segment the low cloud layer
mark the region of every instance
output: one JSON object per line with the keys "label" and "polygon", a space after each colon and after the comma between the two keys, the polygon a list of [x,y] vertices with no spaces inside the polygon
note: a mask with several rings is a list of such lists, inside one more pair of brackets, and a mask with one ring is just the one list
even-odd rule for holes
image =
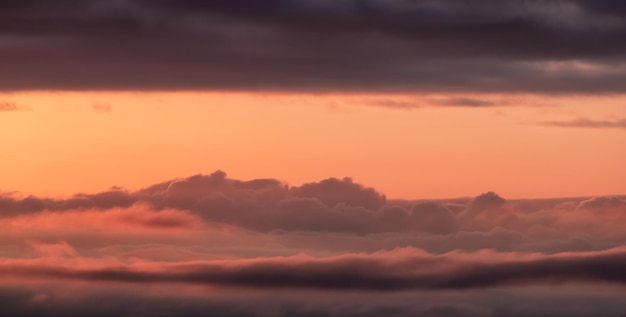
{"label": "low cloud layer", "polygon": [[626,47],[621,39],[626,35],[626,17],[621,1],[562,0],[548,1],[491,0],[487,1],[422,0],[416,1],[349,0],[326,1],[278,0],[259,3],[248,1],[160,1],[126,0],[112,2],[103,0],[29,1],[3,1],[0,7],[2,25],[0,53],[0,66],[3,70],[0,86],[3,90],[52,89],[175,90],[226,90],[415,92],[426,91],[577,93],[623,93],[626,80]]}
{"label": "low cloud layer", "polygon": [[[626,280],[620,270],[626,263],[626,195],[551,199],[509,200],[491,191],[469,198],[434,200],[389,200],[385,195],[350,178],[334,178],[293,186],[275,179],[236,180],[218,170],[214,173],[170,180],[132,191],[117,187],[97,194],[81,193],[64,199],[4,194],[0,200],[0,303],[16,316],[37,316],[51,306],[60,314],[79,316],[90,309],[93,298],[107,302],[111,310],[101,316],[161,311],[192,316],[213,313],[225,316],[315,316],[408,316],[423,314],[429,316],[518,316],[550,313],[556,316],[585,316],[582,312],[599,311],[609,314],[624,309],[620,295]],[[580,298],[600,304],[598,309],[569,311],[541,301],[539,297],[565,302]],[[511,296],[506,305],[492,297],[503,292]],[[523,304],[531,299],[537,303],[532,309]],[[600,293],[590,297],[589,287]],[[125,299],[114,295],[130,292]]]}
{"label": "low cloud layer", "polygon": [[449,254],[434,256],[410,249],[400,249],[389,252],[383,252],[367,255],[345,255],[327,258],[287,257],[247,260],[182,263],[167,265],[148,263],[128,265],[103,266],[92,260],[83,261],[79,266],[56,264],[47,264],[43,261],[3,261],[0,265],[0,275],[14,279],[52,279],[99,282],[136,283],[166,283],[203,284],[217,286],[259,289],[296,289],[386,291],[419,290],[467,290],[476,288],[553,283],[605,283],[626,284],[626,277],[622,273],[622,268],[626,263],[626,250],[620,249],[593,253],[549,255],[495,254],[488,252],[473,254]]}

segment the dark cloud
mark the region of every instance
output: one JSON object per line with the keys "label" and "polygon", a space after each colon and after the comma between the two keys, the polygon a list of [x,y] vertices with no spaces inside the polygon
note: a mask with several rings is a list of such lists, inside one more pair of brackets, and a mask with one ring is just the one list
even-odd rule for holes
{"label": "dark cloud", "polygon": [[626,129],[626,119],[610,120],[596,120],[585,118],[574,119],[576,120],[566,121],[552,121],[540,123],[543,125],[572,128],[581,128],[604,129]]}
{"label": "dark cloud", "polygon": [[303,197],[317,198],[328,206],[334,206],[340,203],[344,203],[353,206],[359,206],[373,210],[377,210],[385,204],[386,196],[378,193],[372,188],[364,188],[362,185],[354,183],[352,179],[348,178],[341,180],[334,178],[330,178],[316,183],[308,183],[293,189],[296,196]]}
{"label": "dark cloud", "polygon": [[626,16],[620,1],[563,0],[549,1],[490,0],[485,1],[427,0],[352,0],[330,1],[278,0],[258,2],[246,0],[176,1],[172,0],[64,1],[27,0],[23,1],[2,1],[0,5],[0,66],[3,70],[0,85],[2,90],[45,89],[195,90],[200,89],[227,90],[415,92],[420,91],[579,93],[623,92],[626,85],[626,45],[622,40],[626,34]]}
{"label": "dark cloud", "polygon": [[433,100],[434,103],[440,105],[444,106],[457,107],[490,107],[494,106],[503,105],[504,103],[500,101],[495,101],[491,100],[481,99],[462,97],[455,98],[449,98]]}
{"label": "dark cloud", "polygon": [[40,212],[45,210],[58,211],[95,208],[100,209],[108,209],[118,207],[129,207],[137,201],[127,192],[119,190],[113,190],[94,194],[79,194],[67,199],[62,199],[42,198],[31,196],[22,199],[5,196],[0,195],[0,217],[14,216]]}
{"label": "dark cloud", "polygon": [[445,205],[434,202],[423,202],[415,205],[412,209],[412,214],[415,218],[414,222],[419,231],[442,234],[454,232],[457,228],[457,218]]}
{"label": "dark cloud", "polygon": [[366,290],[375,291],[428,290],[464,290],[519,285],[533,285],[551,283],[585,283],[600,284],[611,283],[622,285],[626,283],[622,268],[626,263],[626,252],[622,249],[585,254],[564,254],[524,257],[516,259],[489,259],[489,254],[478,259],[458,257],[454,255],[434,256],[414,253],[406,250],[368,255],[343,255],[338,257],[315,259],[283,258],[207,263],[165,265],[157,269],[143,270],[137,266],[90,268],[77,268],[55,265],[20,263],[15,264],[7,263],[0,264],[0,275],[30,279],[55,279],[85,281],[100,281],[130,283],[170,283],[199,284],[260,289]]}
{"label": "dark cloud", "polygon": [[[396,243],[424,248],[429,250],[448,251],[462,245],[463,249],[474,250],[484,247],[492,247],[502,250],[524,250],[535,247],[544,250],[565,250],[558,247],[581,246],[586,250],[619,245],[622,237],[609,235],[615,230],[622,231],[621,221],[614,221],[622,215],[615,212],[624,208],[624,197],[610,197],[528,200],[507,200],[490,191],[471,199],[400,201],[387,201],[385,195],[347,178],[342,179],[330,178],[297,186],[290,186],[275,179],[238,180],[230,178],[221,170],[208,175],[199,175],[167,181],[132,192],[118,188],[95,194],[80,193],[66,199],[29,196],[20,199],[9,195],[0,196],[0,219],[49,212],[55,213],[137,208],[148,209],[159,217],[139,221],[153,227],[180,226],[180,221],[189,222],[187,218],[165,219],[159,212],[165,210],[176,209],[191,213],[206,223],[230,225],[261,233],[282,232],[302,232],[337,233],[363,235],[391,234],[406,235],[398,240],[388,240],[388,244],[379,244],[381,248],[394,247]],[[493,230],[502,230],[515,239],[503,239],[504,243],[491,243],[483,234],[490,235]],[[537,245],[547,237],[555,240],[543,246]],[[593,214],[570,212],[575,210],[594,211]],[[589,239],[586,234],[599,234],[596,238]],[[470,237],[466,233],[480,233]]]}
{"label": "dark cloud", "polygon": [[61,294],[56,294],[54,288],[47,287],[24,289],[14,288],[0,288],[0,303],[5,314],[12,316],[80,317],[87,316],[103,317],[118,316],[213,316],[236,317],[377,317],[381,316],[400,317],[422,316],[429,317],[453,317],[460,316],[477,317],[500,316],[523,317],[527,316],[584,317],[593,315],[608,316],[620,316],[626,307],[621,297],[622,293],[609,290],[593,290],[558,293],[547,291],[475,291],[473,295],[457,295],[441,292],[430,294],[421,293],[363,294],[344,295],[335,293],[327,294],[307,294],[296,297],[293,293],[279,292],[268,295],[244,295],[237,297],[214,294],[197,298],[172,295],[151,296],[138,293],[135,289],[117,289],[110,291],[98,291],[80,289],[82,296],[68,300]]}
{"label": "dark cloud", "polygon": [[409,110],[420,107],[420,105],[414,102],[410,101],[397,100],[389,99],[379,99],[375,100],[372,100],[362,103],[369,106],[381,107],[395,109]]}

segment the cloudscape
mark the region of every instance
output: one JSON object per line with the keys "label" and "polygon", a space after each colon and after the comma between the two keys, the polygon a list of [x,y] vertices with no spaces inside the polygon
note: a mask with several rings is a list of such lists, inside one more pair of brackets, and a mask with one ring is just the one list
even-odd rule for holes
{"label": "cloudscape", "polygon": [[626,110],[626,4],[616,0],[227,0],[47,0],[0,0],[0,316],[260,316],[264,317],[415,316],[626,316]]}

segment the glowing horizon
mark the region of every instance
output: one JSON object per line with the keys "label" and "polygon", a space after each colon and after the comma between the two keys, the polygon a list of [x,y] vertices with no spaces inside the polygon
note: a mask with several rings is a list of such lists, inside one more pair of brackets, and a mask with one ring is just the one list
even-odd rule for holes
{"label": "glowing horizon", "polygon": [[[133,189],[169,179],[222,170],[237,178],[276,178],[294,185],[329,177],[349,177],[379,189],[390,197],[403,199],[469,197],[487,191],[497,191],[510,198],[570,197],[621,194],[625,191],[619,175],[626,173],[626,148],[613,146],[626,138],[625,129],[613,128],[559,127],[549,123],[575,120],[581,117],[603,120],[615,112],[626,97],[554,97],[531,95],[328,95],[225,93],[34,92],[6,94],[1,98],[18,106],[18,110],[1,113],[0,122],[13,133],[4,136],[5,159],[11,162],[0,167],[3,177],[0,190],[48,196],[66,196],[82,191],[102,191],[114,185]],[[490,106],[479,107],[441,103],[455,100],[469,102],[495,102]],[[582,107],[563,106],[577,98]],[[588,111],[587,103],[602,105]]]}

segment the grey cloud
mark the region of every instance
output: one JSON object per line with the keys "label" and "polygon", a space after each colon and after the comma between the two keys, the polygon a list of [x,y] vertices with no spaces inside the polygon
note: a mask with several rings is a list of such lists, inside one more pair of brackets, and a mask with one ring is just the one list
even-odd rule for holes
{"label": "grey cloud", "polygon": [[423,202],[415,205],[411,210],[414,217],[416,218],[414,222],[420,232],[421,231],[431,233],[445,234],[453,232],[457,230],[457,218],[445,205],[434,202]]}
{"label": "grey cloud", "polygon": [[540,123],[543,125],[553,126],[557,127],[576,128],[606,129],[626,129],[626,119],[610,120],[596,120],[585,118],[574,119],[576,120],[564,121],[551,121]]}
{"label": "grey cloud", "polygon": [[501,101],[495,101],[491,100],[481,99],[462,97],[456,97],[458,98],[453,98],[439,99],[433,100],[434,103],[440,105],[444,106],[457,107],[489,107],[501,105],[505,104]]}
{"label": "grey cloud", "polygon": [[107,209],[118,207],[130,207],[135,201],[128,192],[120,190],[112,190],[94,194],[79,194],[67,199],[40,198],[35,196],[31,196],[21,199],[0,195],[0,217],[7,217],[35,213],[47,210],[56,211],[88,209],[88,208]]}
{"label": "grey cloud", "polygon": [[[0,47],[0,65],[3,70],[0,82],[1,90],[47,89],[190,90],[235,90],[412,92],[419,91],[577,93],[623,93],[626,81],[626,44],[621,40],[626,34],[626,17],[619,2],[578,0],[538,1],[501,0],[475,1],[343,0],[337,1],[276,0],[259,2],[244,0],[179,1],[165,0],[78,1],[74,0],[55,1],[29,0],[21,2],[4,0],[0,6],[0,37],[5,39]],[[580,62],[595,65],[592,71],[579,66]]]}
{"label": "grey cloud", "polygon": [[296,196],[317,198],[324,203],[330,206],[334,206],[340,203],[345,203],[349,205],[362,207],[374,210],[378,209],[385,204],[386,196],[378,193],[372,188],[364,188],[361,185],[354,183],[352,179],[348,178],[341,180],[334,178],[330,178],[316,183],[308,183],[293,189]]}
{"label": "grey cloud", "polygon": [[582,283],[601,284],[610,283],[621,285],[626,283],[622,268],[626,263],[626,254],[623,249],[585,254],[562,254],[537,256],[530,258],[503,260],[483,258],[479,260],[465,259],[456,259],[454,255],[435,256],[408,254],[343,255],[339,257],[301,260],[286,258],[271,258],[229,263],[201,263],[161,266],[159,270],[142,270],[134,266],[88,269],[49,265],[3,263],[0,267],[0,274],[25,279],[42,279],[51,278],[64,280],[120,282],[125,283],[168,283],[201,284],[258,289],[290,289],[392,291],[413,290],[463,290],[522,285],[540,285],[548,283]]}
{"label": "grey cloud", "polygon": [[116,289],[108,291],[83,290],[80,297],[69,300],[55,293],[56,289],[47,287],[31,288],[0,288],[0,303],[5,313],[17,317],[45,316],[50,317],[82,317],[87,315],[98,317],[121,316],[151,316],[170,315],[195,317],[202,316],[246,317],[250,316],[271,317],[376,317],[380,316],[401,317],[423,316],[428,317],[452,317],[457,316],[480,317],[509,316],[513,317],[550,315],[555,317],[618,316],[626,309],[621,292],[601,289],[569,291],[560,293],[543,290],[513,291],[475,291],[471,294],[453,294],[442,292],[428,294],[421,292],[382,294],[339,294],[335,292],[326,295],[317,293],[298,294],[279,292],[263,295],[244,294],[237,296],[222,296],[214,294],[198,298],[169,295],[152,296],[143,294],[133,289]]}
{"label": "grey cloud", "polygon": [[377,100],[370,100],[362,103],[365,105],[371,106],[388,108],[395,109],[409,110],[420,107],[420,105],[414,102],[408,101],[388,99],[379,99]]}
{"label": "grey cloud", "polygon": [[595,197],[583,201],[578,204],[577,208],[580,209],[595,210],[599,210],[615,208],[626,208],[626,200],[617,197],[603,196]]}
{"label": "grey cloud", "polygon": [[[407,201],[387,200],[384,194],[349,179],[331,178],[298,186],[291,186],[274,179],[239,180],[230,178],[221,170],[209,175],[199,175],[162,182],[136,191],[129,191],[119,188],[95,194],[78,194],[66,199],[38,197],[15,198],[8,195],[0,196],[0,220],[10,221],[12,217],[33,215],[45,211],[60,213],[67,211],[104,211],[114,208],[137,208],[156,215],[162,210],[177,209],[191,213],[195,217],[180,219],[145,216],[141,222],[142,226],[151,228],[182,227],[180,221],[191,227],[190,220],[198,226],[232,226],[261,235],[266,234],[284,241],[292,239],[303,244],[293,246],[294,250],[308,244],[315,250],[325,249],[325,245],[336,245],[339,249],[372,251],[400,246],[414,246],[434,252],[444,252],[456,249],[473,250],[488,248],[499,250],[539,250],[547,252],[570,250],[595,250],[619,246],[625,241],[623,215],[625,197],[589,197],[527,200],[507,200],[490,191],[473,198]],[[298,237],[299,233],[312,236],[311,240]],[[52,233],[47,233],[46,239],[53,239]],[[73,238],[70,243],[82,242]]]}

